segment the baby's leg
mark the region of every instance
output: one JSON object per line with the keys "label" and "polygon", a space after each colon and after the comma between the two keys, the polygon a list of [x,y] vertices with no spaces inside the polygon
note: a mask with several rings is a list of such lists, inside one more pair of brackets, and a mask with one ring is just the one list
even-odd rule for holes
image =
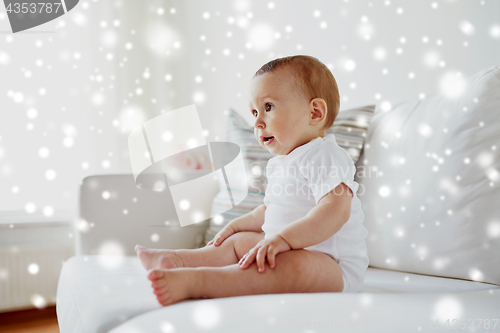
{"label": "baby's leg", "polygon": [[185,267],[198,267],[202,266],[215,267],[224,266],[238,263],[241,257],[257,244],[260,240],[264,239],[264,235],[256,232],[239,232],[230,236],[220,245],[216,247],[213,245],[199,249],[179,250],[164,250],[148,249],[138,245],[135,249],[140,259],[142,264],[146,270],[153,269],[163,269]]}
{"label": "baby's leg", "polygon": [[148,275],[158,300],[163,305],[169,305],[188,298],[213,298],[262,294],[325,292],[341,292],[343,288],[343,281],[341,269],[335,260],[323,253],[317,251],[303,250],[293,250],[277,254],[275,266],[272,270],[266,262],[266,268],[263,273],[259,273],[255,262],[243,271],[238,264],[221,267],[180,268],[173,270],[151,270]]}

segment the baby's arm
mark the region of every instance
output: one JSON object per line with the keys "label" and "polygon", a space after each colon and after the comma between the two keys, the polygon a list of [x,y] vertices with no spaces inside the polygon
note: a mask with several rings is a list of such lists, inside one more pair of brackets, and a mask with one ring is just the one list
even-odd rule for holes
{"label": "baby's arm", "polygon": [[252,231],[261,233],[263,232],[262,227],[264,223],[265,218],[265,212],[266,208],[265,204],[261,204],[261,205],[257,207],[252,211],[233,220],[230,223],[234,229],[238,232],[245,231]]}
{"label": "baby's arm", "polygon": [[242,257],[239,263],[242,269],[248,268],[253,261],[256,261],[259,272],[265,272],[265,264],[266,256],[271,268],[275,267],[275,256],[282,252],[297,249],[302,249],[322,242],[337,233],[348,220],[350,216],[352,192],[346,184],[342,183],[333,190],[321,198],[316,206],[304,217],[288,225],[277,234],[267,239],[262,240],[246,254]]}
{"label": "baby's arm", "polygon": [[321,198],[316,206],[308,212],[306,216],[288,225],[277,234],[284,239],[292,249],[302,249],[322,242],[329,238],[339,231],[348,220],[350,216],[352,192],[346,184],[342,183],[332,191]]}
{"label": "baby's arm", "polygon": [[235,219],[230,222],[221,230],[217,234],[214,239],[207,243],[207,246],[214,244],[214,246],[219,246],[227,238],[233,234],[238,232],[245,231],[252,231],[260,233],[263,233],[262,226],[264,223],[264,219],[266,207],[265,204],[262,204],[250,212]]}

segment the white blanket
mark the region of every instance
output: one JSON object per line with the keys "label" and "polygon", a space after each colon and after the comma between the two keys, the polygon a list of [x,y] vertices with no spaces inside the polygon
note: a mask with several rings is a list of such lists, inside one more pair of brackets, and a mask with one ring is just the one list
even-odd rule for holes
{"label": "white blanket", "polygon": [[489,319],[491,326],[490,332],[500,330],[499,322],[493,331],[494,319],[500,318],[500,287],[489,284],[368,268],[363,289],[359,294],[324,293],[260,295],[204,300],[188,300],[163,308],[158,304],[145,271],[136,257],[126,257],[114,262],[111,257],[87,256],[74,256],[64,264],[60,277],[57,296],[57,314],[61,333],[122,333],[157,332],[161,333],[176,332],[308,332],[329,332],[340,329],[344,332],[402,332],[400,325],[414,325],[416,332],[420,324],[422,331],[435,331],[428,325],[436,325],[436,318],[442,330],[447,318],[451,328],[453,319],[458,319],[472,327],[472,323],[463,320],[473,319],[476,331],[484,329],[484,320],[478,330],[479,319]]}

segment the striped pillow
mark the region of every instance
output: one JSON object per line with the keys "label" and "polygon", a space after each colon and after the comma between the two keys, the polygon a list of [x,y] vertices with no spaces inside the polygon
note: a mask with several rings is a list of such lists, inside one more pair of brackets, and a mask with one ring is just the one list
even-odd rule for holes
{"label": "striped pillow", "polygon": [[339,113],[332,127],[327,132],[327,134],[334,134],[338,145],[347,151],[355,163],[356,163],[360,156],[365,141],[367,130],[375,109],[375,105],[369,105],[339,112]]}
{"label": "striped pillow", "polygon": [[[235,111],[231,109],[227,112],[226,133],[225,140],[240,145],[249,181],[248,189],[250,194],[236,207],[232,208],[231,202],[224,199],[227,195],[220,193],[213,199],[212,211],[226,211],[220,217],[211,219],[210,226],[205,235],[205,244],[209,242],[228,222],[251,211],[262,203],[265,195],[265,168],[269,159],[274,156],[265,149],[261,147],[254,135],[254,129]],[[369,124],[376,105],[370,105],[339,112],[333,125],[326,134],[334,134],[338,145],[348,151],[355,164],[361,153]],[[221,184],[221,188],[225,188],[226,184]]]}

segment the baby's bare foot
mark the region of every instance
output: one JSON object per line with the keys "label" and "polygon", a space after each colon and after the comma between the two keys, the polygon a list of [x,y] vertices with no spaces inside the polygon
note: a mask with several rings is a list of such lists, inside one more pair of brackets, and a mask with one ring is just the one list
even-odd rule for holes
{"label": "baby's bare foot", "polygon": [[148,278],[152,283],[153,289],[159,303],[163,306],[170,305],[175,303],[193,297],[190,293],[192,280],[190,277],[190,272],[185,271],[181,270],[151,270],[148,274]]}
{"label": "baby's bare foot", "polygon": [[167,250],[149,249],[139,245],[136,245],[135,250],[143,266],[146,270],[155,269],[168,269],[182,267],[184,266],[182,260],[175,252],[171,250]]}

